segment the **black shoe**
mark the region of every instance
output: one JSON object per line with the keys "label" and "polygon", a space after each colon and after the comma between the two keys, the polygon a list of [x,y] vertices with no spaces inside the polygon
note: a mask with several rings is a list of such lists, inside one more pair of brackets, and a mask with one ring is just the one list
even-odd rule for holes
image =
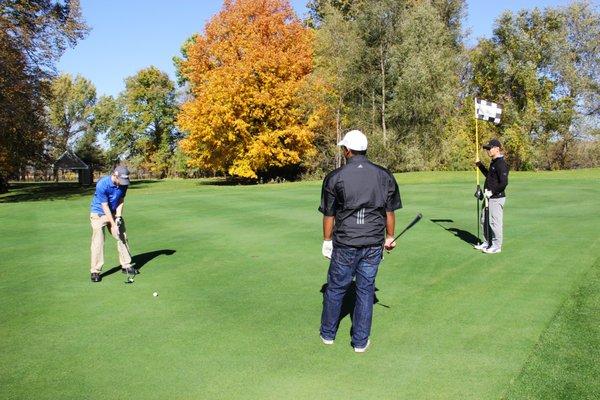
{"label": "black shoe", "polygon": [[136,269],[132,267],[128,268],[122,268],[121,271],[124,274],[132,275],[136,275],[139,274],[139,271]]}
{"label": "black shoe", "polygon": [[100,274],[98,273],[91,273],[91,281],[94,282],[100,282],[101,280],[102,279]]}

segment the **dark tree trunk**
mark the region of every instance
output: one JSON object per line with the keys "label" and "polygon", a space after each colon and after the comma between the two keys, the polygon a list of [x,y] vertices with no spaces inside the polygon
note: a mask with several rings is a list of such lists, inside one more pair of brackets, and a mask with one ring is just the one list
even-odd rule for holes
{"label": "dark tree trunk", "polygon": [[0,193],[7,193],[9,188],[8,181],[4,176],[0,174]]}

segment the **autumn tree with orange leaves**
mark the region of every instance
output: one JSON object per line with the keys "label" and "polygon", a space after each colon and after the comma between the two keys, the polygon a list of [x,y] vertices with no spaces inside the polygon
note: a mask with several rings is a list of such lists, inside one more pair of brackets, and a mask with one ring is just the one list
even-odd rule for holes
{"label": "autumn tree with orange leaves", "polygon": [[184,45],[184,59],[177,62],[180,74],[189,83],[192,99],[184,104],[178,118],[178,126],[188,134],[179,144],[188,157],[190,166],[217,173],[226,173],[233,176],[255,179],[298,169],[306,158],[314,154],[312,125],[315,118],[299,93],[312,67],[312,32],[301,24],[287,0],[225,0],[223,9],[207,23],[203,34],[196,35]]}

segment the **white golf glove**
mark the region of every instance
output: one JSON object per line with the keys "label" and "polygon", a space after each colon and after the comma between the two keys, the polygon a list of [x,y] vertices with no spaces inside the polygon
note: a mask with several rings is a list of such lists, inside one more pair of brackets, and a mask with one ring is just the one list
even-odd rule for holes
{"label": "white golf glove", "polygon": [[322,253],[325,258],[330,259],[331,259],[332,252],[333,248],[332,240],[324,240],[323,242],[322,249]]}
{"label": "white golf glove", "polygon": [[485,189],[484,192],[484,196],[489,199],[493,194],[489,189]]}

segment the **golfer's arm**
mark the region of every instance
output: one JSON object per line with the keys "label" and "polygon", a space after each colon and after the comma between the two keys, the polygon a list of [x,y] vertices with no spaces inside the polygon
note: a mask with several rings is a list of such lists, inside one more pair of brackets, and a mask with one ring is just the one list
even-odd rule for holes
{"label": "golfer's arm", "polygon": [[108,219],[111,225],[111,226],[115,224],[112,213],[108,205],[108,203],[101,203],[101,204],[104,214]]}
{"label": "golfer's arm", "polygon": [[394,237],[395,227],[395,212],[393,211],[387,211],[386,214],[386,237],[390,237],[392,238]]}
{"label": "golfer's arm", "polygon": [[324,216],[323,219],[323,236],[324,240],[332,240],[332,236],[333,232],[335,217],[333,216]]}
{"label": "golfer's arm", "polygon": [[480,163],[478,164],[477,165],[478,169],[482,172],[483,175],[487,177],[488,173],[488,169],[482,164]]}
{"label": "golfer's arm", "polygon": [[121,198],[118,205],[116,209],[115,216],[118,217],[123,215],[124,204],[124,200],[125,199]]}

